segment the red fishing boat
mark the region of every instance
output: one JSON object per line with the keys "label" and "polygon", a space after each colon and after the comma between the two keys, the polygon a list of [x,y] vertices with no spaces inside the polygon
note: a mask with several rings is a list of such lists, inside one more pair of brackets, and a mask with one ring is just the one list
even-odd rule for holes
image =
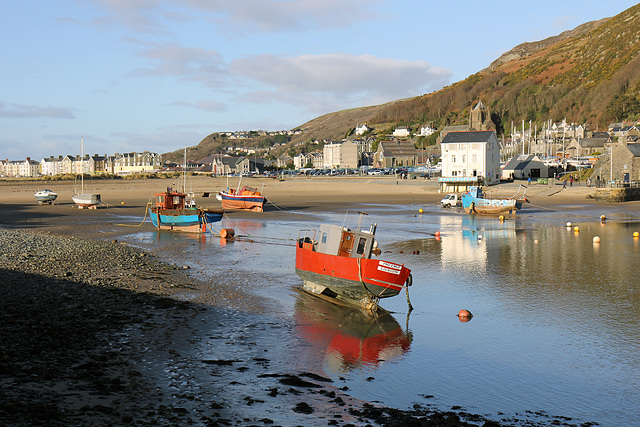
{"label": "red fishing boat", "polygon": [[296,274],[304,280],[303,290],[325,298],[356,305],[373,310],[377,308],[379,299],[396,296],[405,288],[411,284],[410,270],[402,264],[376,259],[371,259],[371,255],[380,253],[375,237],[376,225],[372,225],[369,230],[354,230],[334,225],[324,224],[317,230],[306,229],[299,232],[296,247]]}
{"label": "red fishing boat", "polygon": [[266,200],[266,199],[257,189],[246,186],[244,186],[240,189],[236,190],[228,188],[219,192],[217,199],[221,201],[223,209],[239,209],[250,210],[258,212],[263,212],[263,206]]}

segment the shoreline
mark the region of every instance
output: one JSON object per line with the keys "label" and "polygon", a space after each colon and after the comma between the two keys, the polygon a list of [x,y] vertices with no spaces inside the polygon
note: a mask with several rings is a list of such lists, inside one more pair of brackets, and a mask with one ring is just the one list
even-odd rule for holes
{"label": "shoreline", "polygon": [[[0,187],[10,196],[0,205],[0,238],[3,242],[0,266],[3,276],[0,310],[4,326],[0,343],[0,420],[9,424],[25,425],[112,424],[132,423],[145,424],[218,424],[368,424],[386,425],[389,419],[426,425],[501,425],[480,415],[418,407],[407,411],[357,401],[329,380],[310,372],[291,372],[271,367],[278,363],[268,351],[269,343],[260,341],[260,314],[228,306],[228,298],[216,297],[232,293],[234,299],[250,298],[221,279],[205,286],[190,276],[187,267],[168,264],[154,255],[119,242],[117,237],[133,233],[132,228],[116,225],[124,217],[142,217],[149,195],[170,184],[169,180],[143,180],[139,182],[116,181],[100,190],[111,207],[94,210],[78,210],[70,200],[70,187],[59,187],[59,205],[37,205],[30,184],[0,183]],[[438,203],[443,195],[418,182],[371,181],[358,182],[329,178],[311,183],[303,179],[264,182],[264,193],[280,208],[264,212],[265,218],[281,218],[293,210],[328,211],[364,203],[411,204]],[[250,334],[264,356],[251,355],[212,360],[199,358],[198,343],[206,337],[219,337],[229,354],[243,354],[245,342],[229,342],[223,337]],[[581,190],[548,197],[541,186],[536,193],[564,205],[594,203]],[[200,197],[203,193],[226,184],[226,178],[194,180],[200,206],[219,201]],[[226,389],[241,381],[248,381],[244,396],[227,397]],[[263,369],[258,392],[245,376],[256,374],[256,367]],[[260,404],[276,408],[275,412],[256,414]],[[234,212],[233,217],[252,217],[254,212]],[[506,184],[500,191],[512,194],[513,188]],[[251,179],[246,185],[258,186]]]}

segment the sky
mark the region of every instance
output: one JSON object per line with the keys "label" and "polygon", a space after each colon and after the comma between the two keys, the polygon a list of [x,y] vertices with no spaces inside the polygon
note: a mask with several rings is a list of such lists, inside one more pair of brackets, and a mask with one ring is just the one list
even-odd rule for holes
{"label": "sky", "polygon": [[353,0],[5,0],[0,3],[0,159],[21,160],[71,154],[112,154],[145,150],[163,153],[197,145],[207,135],[220,131],[293,129],[318,116],[343,109],[372,105],[433,92],[482,70],[503,53],[521,43],[540,40],[587,22],[616,15],[637,3],[631,0],[583,0],[520,2],[507,1]]}

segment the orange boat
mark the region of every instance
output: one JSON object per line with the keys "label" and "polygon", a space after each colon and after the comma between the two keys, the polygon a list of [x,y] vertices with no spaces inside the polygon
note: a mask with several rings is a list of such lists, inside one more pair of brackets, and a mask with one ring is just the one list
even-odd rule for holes
{"label": "orange boat", "polygon": [[370,258],[371,254],[379,253],[375,236],[376,225],[372,225],[369,230],[354,230],[336,225],[322,224],[318,230],[300,230],[296,246],[296,274],[304,280],[303,289],[312,294],[336,301],[358,306],[371,310],[377,310],[379,299],[398,295],[401,290],[412,284],[410,270],[402,264]]}
{"label": "orange boat", "polygon": [[225,209],[239,209],[250,210],[258,212],[263,212],[263,206],[267,199],[256,189],[244,185],[241,189],[236,190],[228,188],[226,190],[220,191],[216,198],[222,202],[222,207]]}

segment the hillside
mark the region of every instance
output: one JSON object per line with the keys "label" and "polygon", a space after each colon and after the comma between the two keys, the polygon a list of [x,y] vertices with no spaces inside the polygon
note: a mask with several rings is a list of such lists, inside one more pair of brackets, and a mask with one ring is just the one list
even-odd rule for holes
{"label": "hillside", "polygon": [[[467,123],[469,109],[480,100],[489,108],[499,135],[509,136],[511,123],[531,122],[540,125],[547,120],[586,123],[590,129],[604,129],[610,122],[640,119],[640,5],[636,5],[614,17],[586,23],[574,29],[538,42],[521,44],[503,55],[486,68],[462,81],[455,83],[436,92],[383,104],[334,112],[316,118],[300,126],[304,133],[291,139],[289,147],[297,143],[318,139],[342,139],[359,123],[365,122],[382,132],[387,132],[399,125],[414,127],[430,122],[440,129],[447,125]],[[201,158],[220,148],[212,143],[210,134],[195,149]]]}

